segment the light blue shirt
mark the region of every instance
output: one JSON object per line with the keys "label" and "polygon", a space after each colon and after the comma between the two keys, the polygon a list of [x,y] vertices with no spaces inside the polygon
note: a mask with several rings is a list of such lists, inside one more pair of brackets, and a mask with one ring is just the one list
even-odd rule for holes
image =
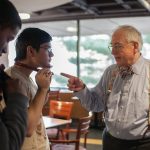
{"label": "light blue shirt", "polygon": [[[80,99],[83,106],[87,109],[96,112],[105,111],[105,119],[106,127],[109,133],[113,136],[117,138],[130,140],[133,139],[141,139],[148,126],[149,99],[150,79],[150,62],[141,56],[137,61],[132,67],[134,74],[131,76],[124,79],[121,78],[120,74],[116,75],[111,92],[110,93],[108,85],[111,78],[112,72],[117,66],[116,64],[109,66],[105,71],[99,83],[94,88],[90,89],[86,87],[82,91],[73,93]],[[150,132],[147,132],[146,137],[150,137]]]}

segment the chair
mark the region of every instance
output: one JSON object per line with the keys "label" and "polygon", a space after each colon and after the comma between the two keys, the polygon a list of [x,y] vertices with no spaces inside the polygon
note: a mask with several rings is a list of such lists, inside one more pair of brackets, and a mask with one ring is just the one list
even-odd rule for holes
{"label": "chair", "polygon": [[[50,90],[48,94],[48,100],[56,100],[60,100],[60,90],[56,90],[54,91]],[[42,112],[43,115],[45,116],[49,115],[49,101],[44,105]]]}
{"label": "chair", "polygon": [[[49,115],[52,117],[57,118],[64,119],[68,120],[71,119],[71,113],[73,105],[73,102],[60,101],[54,100],[50,100],[50,104]],[[52,139],[58,139],[61,133],[62,133],[61,130],[60,130],[57,128],[53,128],[45,130],[47,131],[47,133],[49,140]],[[64,127],[67,128],[69,127],[69,124],[68,124]]]}
{"label": "chair", "polygon": [[[89,126],[91,120],[91,116],[87,116],[89,117],[84,117],[79,119],[78,127],[77,128],[77,133],[75,129],[76,137],[74,140],[50,140],[51,143],[50,148],[51,146],[51,150],[86,150],[86,141],[88,132]],[[85,137],[84,144],[83,148],[81,145],[80,147],[80,139],[81,135],[84,135]],[[66,132],[73,132],[74,134],[74,130],[66,130]],[[69,143],[71,143],[76,143],[73,145]]]}

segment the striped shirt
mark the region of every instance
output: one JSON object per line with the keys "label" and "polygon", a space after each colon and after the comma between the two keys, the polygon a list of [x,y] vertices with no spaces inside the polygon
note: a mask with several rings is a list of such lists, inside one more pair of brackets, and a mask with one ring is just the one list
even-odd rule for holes
{"label": "striped shirt", "polygon": [[[80,99],[83,106],[87,109],[96,112],[105,111],[105,119],[106,127],[109,133],[113,136],[120,139],[134,140],[135,139],[141,139],[148,127],[148,123],[149,101],[149,92],[150,86],[149,82],[150,78],[150,62],[141,56],[132,67],[134,74],[130,76],[128,76],[123,80],[118,72],[115,77],[111,91],[109,88],[109,83],[112,77],[112,72],[118,68],[116,64],[109,66],[105,71],[101,79],[97,85],[93,88],[89,90],[86,86],[82,91],[73,93]],[[150,132],[146,132],[146,137],[150,137]]]}

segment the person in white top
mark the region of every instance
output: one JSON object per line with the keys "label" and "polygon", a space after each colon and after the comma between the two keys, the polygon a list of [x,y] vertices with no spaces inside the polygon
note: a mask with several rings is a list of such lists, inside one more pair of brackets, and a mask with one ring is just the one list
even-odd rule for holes
{"label": "person in white top", "polygon": [[85,108],[92,111],[97,112],[103,111],[106,127],[104,131],[103,138],[103,150],[150,150],[150,142],[149,119],[149,109],[150,103],[149,103],[150,81],[150,61],[145,59],[142,55],[140,51],[142,48],[142,40],[141,33],[135,28],[128,25],[124,25],[119,27],[113,32],[111,42],[109,48],[117,63],[110,66],[106,69],[99,82],[94,88],[90,89],[77,77],[64,73],[61,74],[69,79],[68,82],[68,86],[70,90],[74,91],[74,95],[78,97]]}

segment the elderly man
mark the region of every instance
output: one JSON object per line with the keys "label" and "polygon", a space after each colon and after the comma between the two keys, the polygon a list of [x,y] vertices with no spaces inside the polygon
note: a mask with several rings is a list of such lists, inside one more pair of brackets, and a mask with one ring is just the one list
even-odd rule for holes
{"label": "elderly man", "polygon": [[103,150],[150,150],[150,142],[149,121],[149,108],[150,72],[150,62],[144,58],[141,54],[140,50],[142,49],[142,38],[140,32],[135,28],[131,26],[125,25],[117,28],[112,36],[111,43],[109,47],[113,56],[115,57],[116,63],[108,67],[105,71],[100,81],[95,87],[91,89],[87,88],[85,84],[78,78],[67,74],[62,73],[64,76],[69,78],[68,88],[73,91],[76,96],[80,99],[83,106],[89,110],[96,112],[104,111],[104,114],[106,126],[103,136]]}

